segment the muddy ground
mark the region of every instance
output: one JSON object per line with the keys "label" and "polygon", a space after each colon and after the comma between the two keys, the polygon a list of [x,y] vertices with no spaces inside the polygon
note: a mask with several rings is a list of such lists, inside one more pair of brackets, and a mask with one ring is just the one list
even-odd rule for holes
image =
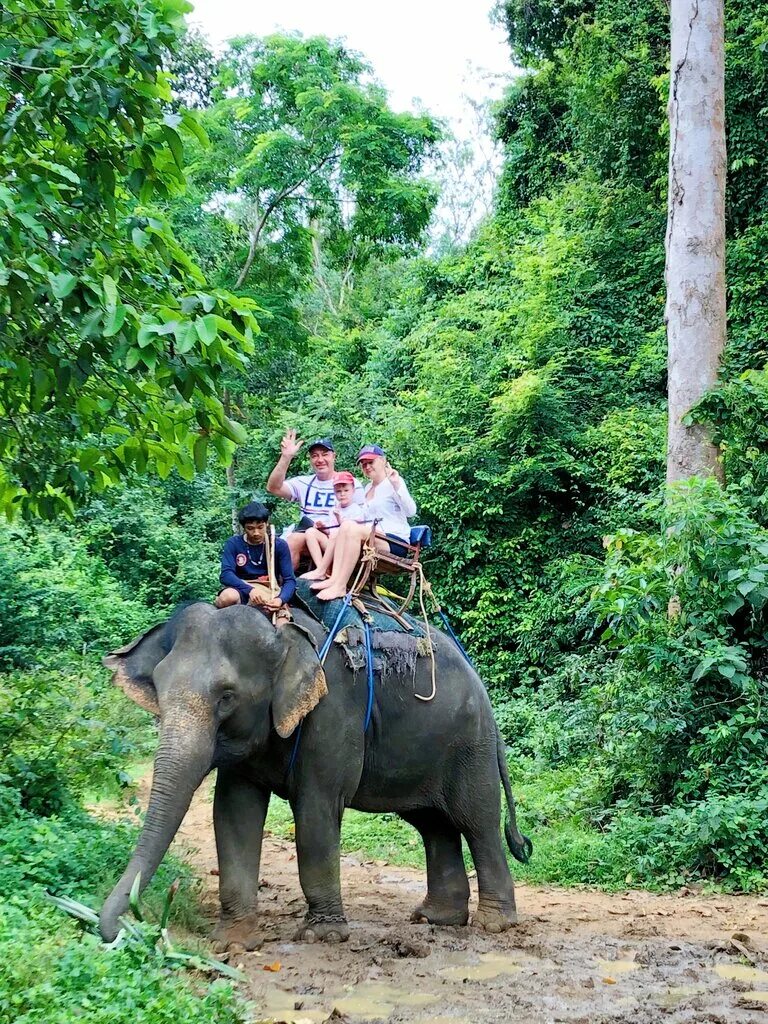
{"label": "muddy ground", "polygon": [[[768,1021],[768,899],[700,895],[689,892],[660,896],[636,890],[611,896],[599,892],[518,885],[519,925],[502,935],[487,935],[469,928],[443,928],[408,924],[409,912],[425,892],[424,873],[346,855],[342,860],[342,886],[352,937],[343,945],[297,944],[291,938],[306,909],[298,878],[293,844],[271,837],[265,839],[261,872],[264,943],[260,950],[230,958],[246,975],[255,1020],[301,1023],[384,1021],[394,1024],[473,1024],[569,1022],[573,1024],[711,1022],[715,1024]],[[205,907],[213,922],[218,911],[216,865],[209,792],[199,792],[177,838],[176,849],[194,863],[205,879]]]}

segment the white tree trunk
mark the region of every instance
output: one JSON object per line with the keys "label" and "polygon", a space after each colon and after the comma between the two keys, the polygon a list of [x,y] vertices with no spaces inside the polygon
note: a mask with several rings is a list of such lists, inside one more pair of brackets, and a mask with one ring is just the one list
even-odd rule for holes
{"label": "white tree trunk", "polygon": [[725,267],[725,203],[726,169],[724,88],[724,0],[671,0],[671,69],[669,110],[670,139],[668,213],[666,244],[666,315],[668,350],[668,435],[667,480],[671,482],[695,475],[723,475],[717,452],[704,425],[683,426],[681,420],[704,394],[715,385],[726,334]]}

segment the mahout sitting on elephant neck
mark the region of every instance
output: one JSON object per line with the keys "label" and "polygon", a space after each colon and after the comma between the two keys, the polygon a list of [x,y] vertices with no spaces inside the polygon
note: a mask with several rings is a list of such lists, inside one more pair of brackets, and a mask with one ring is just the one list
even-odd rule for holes
{"label": "mahout sitting on elephant neck", "polygon": [[[344,808],[397,812],[422,834],[427,859],[427,893],[413,919],[452,925],[467,923],[469,890],[460,841],[465,836],[477,870],[479,901],[473,921],[491,932],[504,929],[516,920],[514,888],[500,839],[501,784],[508,802],[507,843],[517,859],[527,859],[531,844],[517,829],[503,746],[484,686],[447,636],[434,630],[435,664],[441,682],[429,706],[413,700],[414,687],[423,692],[429,678],[429,659],[419,658],[413,675],[394,671],[375,689],[369,731],[363,734],[368,698],[365,675],[351,672],[334,644],[322,668],[317,655],[324,631],[311,617],[297,609],[295,622],[277,630],[254,608],[238,605],[221,610],[196,603],[105,659],[116,681],[132,699],[159,717],[160,733],[148,813],[132,859],[102,908],[101,931],[105,939],[114,939],[137,873],[142,888],[149,882],[182,821],[197,786],[216,767],[214,818],[219,865],[221,916],[215,935],[219,946],[254,948],[261,942],[257,904],[262,834],[271,792],[289,800],[295,819],[298,870],[309,912],[296,938],[337,941],[348,936],[339,882],[340,824]],[[295,729],[302,723],[301,755],[288,773]]]}

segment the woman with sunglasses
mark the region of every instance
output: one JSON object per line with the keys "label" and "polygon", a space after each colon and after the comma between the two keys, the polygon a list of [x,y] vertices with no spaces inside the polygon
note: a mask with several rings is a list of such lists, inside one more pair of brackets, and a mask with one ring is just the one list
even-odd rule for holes
{"label": "woman with sunglasses", "polygon": [[319,592],[319,599],[326,601],[344,597],[349,579],[361,553],[363,545],[370,535],[372,522],[377,522],[374,542],[378,550],[398,555],[404,553],[401,545],[409,542],[410,530],[408,518],[416,514],[416,506],[403,479],[389,463],[385,451],[378,445],[366,445],[358,453],[357,462],[368,482],[364,492],[364,504],[367,522],[362,523],[346,520],[339,526],[330,578],[311,584],[312,589]]}

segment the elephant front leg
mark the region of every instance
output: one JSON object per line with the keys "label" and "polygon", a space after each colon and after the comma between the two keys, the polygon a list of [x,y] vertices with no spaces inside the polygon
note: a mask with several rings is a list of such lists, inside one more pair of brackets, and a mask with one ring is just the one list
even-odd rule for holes
{"label": "elephant front leg", "polygon": [[213,815],[219,866],[219,890],[221,906],[220,918],[212,936],[217,952],[252,950],[260,946],[261,938],[257,910],[260,860],[264,824],[271,793],[256,786],[245,778],[231,771],[219,769],[216,782]]}
{"label": "elephant front leg", "polygon": [[308,908],[304,921],[294,937],[298,941],[314,942],[318,941],[339,942],[348,940],[349,930],[342,905],[340,886],[340,827],[343,808],[336,802],[322,800],[315,792],[311,797],[299,800],[294,808],[297,855],[300,883],[308,904]]}

